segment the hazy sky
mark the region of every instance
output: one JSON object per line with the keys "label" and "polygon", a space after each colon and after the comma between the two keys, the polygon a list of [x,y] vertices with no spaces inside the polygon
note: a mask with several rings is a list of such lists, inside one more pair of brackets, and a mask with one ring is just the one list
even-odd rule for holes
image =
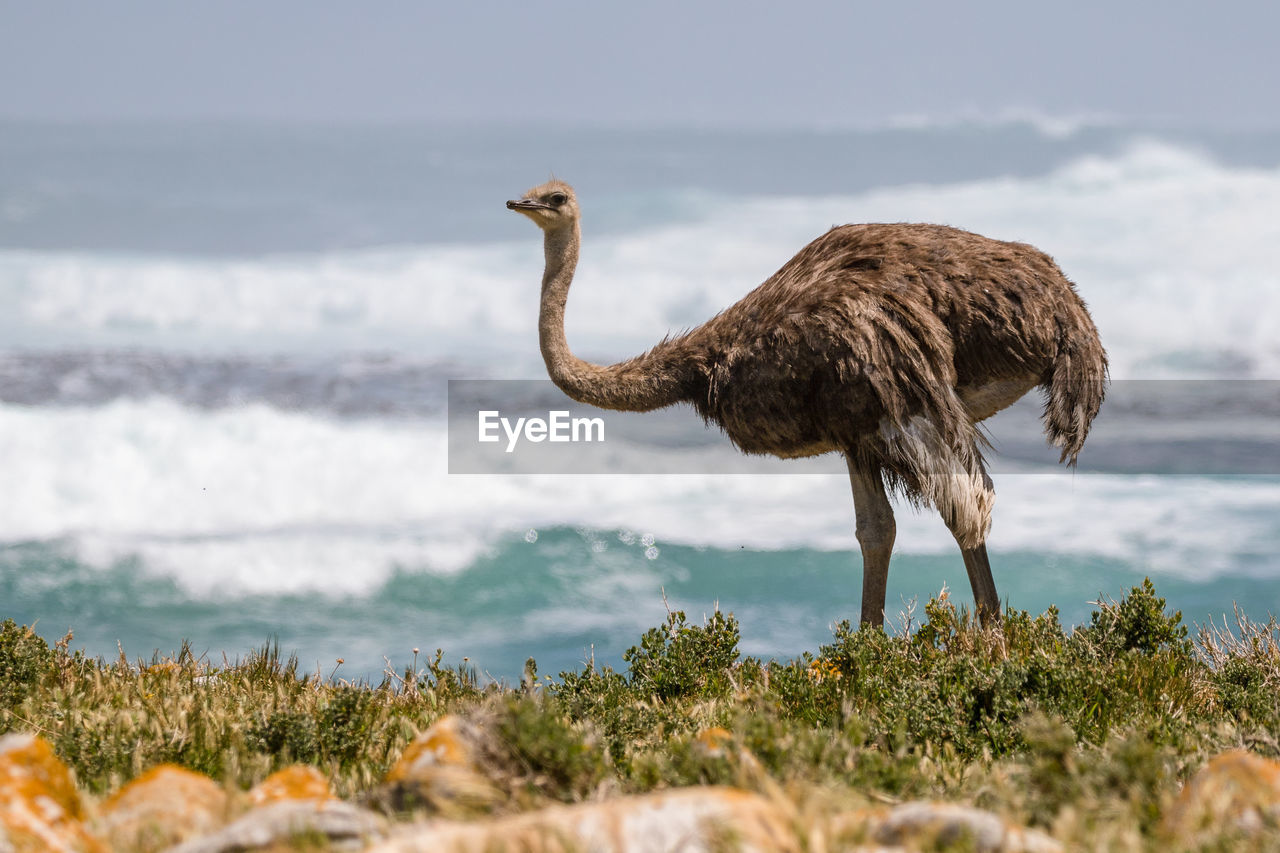
{"label": "hazy sky", "polygon": [[566,2],[485,0],[447,2],[288,0],[0,0],[0,117],[263,118],[338,120],[458,120],[843,125],[917,116],[995,116],[1018,112],[1150,118],[1199,123],[1280,126],[1280,4],[1272,2],[1094,2],[835,2],[831,0]]}

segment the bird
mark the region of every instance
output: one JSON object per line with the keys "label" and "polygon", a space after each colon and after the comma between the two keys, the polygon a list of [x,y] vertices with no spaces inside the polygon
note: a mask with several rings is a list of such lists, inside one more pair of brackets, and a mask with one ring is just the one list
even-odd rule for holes
{"label": "bird", "polygon": [[538,324],[540,348],[550,378],[570,399],[604,409],[644,412],[686,402],[744,453],[794,458],[836,453],[844,455],[851,485],[863,571],[860,624],[883,628],[888,570],[897,531],[890,494],[938,512],[959,546],[982,625],[999,625],[1001,612],[986,546],[995,494],[982,453],[988,446],[979,424],[1038,387],[1044,395],[1042,419],[1048,442],[1061,449],[1060,461],[1073,467],[1105,396],[1109,365],[1095,325],[1075,286],[1048,255],[1025,243],[1000,241],[945,225],[904,223],[837,225],[812,241],[745,297],[691,330],[667,337],[639,356],[611,365],[594,364],[574,356],[567,343],[563,317],[581,245],[580,206],[571,185],[555,178],[506,203],[543,231],[545,259]]}

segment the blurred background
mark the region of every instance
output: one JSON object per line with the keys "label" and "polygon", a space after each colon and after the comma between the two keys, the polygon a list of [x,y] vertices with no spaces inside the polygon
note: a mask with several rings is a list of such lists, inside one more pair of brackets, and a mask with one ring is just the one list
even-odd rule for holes
{"label": "blurred background", "polygon": [[[929,220],[1036,245],[1053,255],[1090,305],[1119,380],[1280,380],[1280,115],[1271,94],[1280,84],[1275,4],[932,3],[526,3],[146,2],[0,5],[0,548],[0,614],[98,655],[149,656],[189,640],[197,653],[235,658],[275,637],[307,666],[370,679],[436,648],[497,678],[515,678],[530,655],[549,674],[594,660],[611,664],[672,606],[698,616],[718,606],[739,616],[746,653],[789,658],[823,643],[833,623],[859,613],[860,571],[847,478],[799,469],[767,475],[449,476],[446,380],[543,378],[536,328],[541,235],[502,203],[554,174],[575,184],[584,210],[584,256],[567,314],[568,338],[579,355],[605,363],[628,357],[730,305],[833,223]],[[1154,404],[1129,429],[1140,445],[1148,423],[1166,428],[1141,465],[1072,473],[1032,462],[1000,472],[991,553],[998,588],[1011,606],[1087,622],[1091,599],[1119,596],[1146,575],[1192,623],[1220,617],[1238,602],[1255,618],[1273,610],[1280,585],[1280,483],[1272,457],[1211,471],[1187,464],[1244,435],[1255,449],[1274,441],[1276,394],[1255,384],[1255,408]],[[891,611],[947,588],[970,600],[962,563],[939,520],[902,508],[891,580]],[[658,447],[653,471],[672,469]]]}

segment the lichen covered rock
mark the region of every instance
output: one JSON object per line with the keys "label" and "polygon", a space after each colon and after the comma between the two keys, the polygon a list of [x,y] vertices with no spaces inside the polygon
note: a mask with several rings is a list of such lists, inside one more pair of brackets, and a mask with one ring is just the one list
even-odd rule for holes
{"label": "lichen covered rock", "polygon": [[598,853],[639,853],[643,851],[699,851],[703,850],[796,851],[801,847],[781,808],[759,795],[731,788],[705,787],[681,789],[593,803],[553,807],[500,819],[471,822],[440,821],[421,823],[398,829],[390,838],[372,848],[371,853],[484,853],[507,850],[541,851],[547,853],[589,850]]}
{"label": "lichen covered rock", "polygon": [[16,853],[71,853],[98,853],[107,849],[86,831],[82,823],[84,808],[69,770],[56,756],[47,742],[35,735],[20,733],[0,737],[0,850]]}
{"label": "lichen covered rock", "polygon": [[459,716],[450,714],[442,717],[412,742],[386,776],[386,782],[396,782],[417,777],[425,770],[438,766],[474,767],[480,733],[475,726]]}
{"label": "lichen covered rock", "polygon": [[156,851],[215,830],[226,821],[228,807],[227,796],[221,786],[204,776],[171,764],[163,764],[152,768],[118,790],[102,804],[93,828],[115,849]]}
{"label": "lichen covered rock", "polygon": [[1010,822],[991,812],[960,804],[940,802],[909,802],[884,810],[877,810],[868,816],[869,836],[879,843],[912,847],[920,845],[952,845],[964,843],[980,853],[1059,853],[1063,845],[1046,835]]}
{"label": "lichen covered rock", "polygon": [[265,804],[251,810],[218,831],[189,841],[171,849],[170,853],[230,853],[287,844],[296,838],[304,838],[313,843],[322,840],[327,845],[361,849],[383,836],[388,826],[384,818],[364,808],[336,799],[310,799],[294,800],[284,799]]}
{"label": "lichen covered rock", "polygon": [[1166,819],[1166,830],[1184,843],[1191,843],[1200,835],[1215,836],[1225,831],[1252,834],[1280,822],[1280,763],[1262,758],[1245,751],[1233,751],[1214,756],[1184,787]]}
{"label": "lichen covered rock", "polygon": [[501,799],[501,794],[482,771],[478,762],[483,734],[476,725],[456,715],[445,715],[415,739],[387,774],[378,800],[393,809],[425,808],[438,812],[455,815],[487,810]]}
{"label": "lichen covered rock", "polygon": [[304,765],[294,765],[282,769],[271,775],[249,791],[248,800],[254,806],[285,800],[328,800],[334,798],[328,779],[315,768]]}
{"label": "lichen covered rock", "polygon": [[716,726],[700,730],[694,737],[694,747],[701,756],[712,758],[722,758],[728,756],[728,747],[732,744],[733,734],[723,727]]}

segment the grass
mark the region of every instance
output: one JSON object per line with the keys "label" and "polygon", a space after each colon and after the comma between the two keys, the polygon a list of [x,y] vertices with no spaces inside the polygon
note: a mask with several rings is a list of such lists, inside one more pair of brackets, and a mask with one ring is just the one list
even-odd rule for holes
{"label": "grass", "polygon": [[[742,658],[734,616],[717,612],[698,625],[676,610],[625,653],[626,672],[594,666],[542,677],[531,659],[521,686],[481,684],[472,670],[444,667],[439,656],[368,685],[307,674],[270,645],[242,660],[215,665],[184,650],[171,659],[95,661],[69,649],[70,636],[52,646],[11,620],[0,625],[0,729],[41,732],[91,793],[103,794],[160,762],[173,762],[244,789],[291,762],[311,764],[328,774],[340,796],[367,798],[413,736],[447,712],[465,713],[487,732],[486,770],[503,792],[483,809],[511,811],[617,793],[720,782],[880,803],[923,798],[972,802],[1087,849],[1156,849],[1170,846],[1160,829],[1181,782],[1213,754],[1236,747],[1280,758],[1280,626],[1237,617],[1234,626],[1204,627],[1193,637],[1148,581],[1118,602],[1099,602],[1088,624],[1066,631],[1053,610],[1037,616],[1010,610],[996,629],[984,629],[944,594],[891,633],[838,625],[828,645],[787,662]],[[715,726],[727,730],[725,748],[710,748],[697,734]]]}

